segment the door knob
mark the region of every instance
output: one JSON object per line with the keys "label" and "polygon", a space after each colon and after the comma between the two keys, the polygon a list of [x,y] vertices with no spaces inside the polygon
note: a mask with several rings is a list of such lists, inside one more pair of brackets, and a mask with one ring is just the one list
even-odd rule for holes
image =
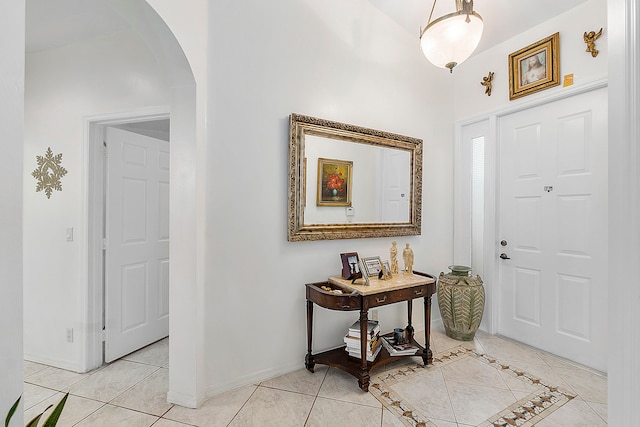
{"label": "door knob", "polygon": [[512,259],[505,253],[501,253],[500,256],[500,258],[505,260],[510,259]]}

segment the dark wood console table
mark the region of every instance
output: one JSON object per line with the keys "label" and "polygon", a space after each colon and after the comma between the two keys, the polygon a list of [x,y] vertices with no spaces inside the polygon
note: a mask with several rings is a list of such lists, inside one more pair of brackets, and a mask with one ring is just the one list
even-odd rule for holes
{"label": "dark wood console table", "polygon": [[[306,284],[307,316],[307,334],[308,348],[305,360],[305,368],[313,373],[315,364],[324,364],[344,370],[357,378],[360,388],[364,391],[368,391],[370,377],[369,372],[378,366],[403,357],[422,357],[424,365],[432,363],[432,352],[430,348],[431,298],[436,290],[436,279],[431,275],[414,271],[413,273],[401,273],[388,280],[370,279],[370,285],[364,285],[362,278],[353,283],[340,277],[332,277],[324,282]],[[383,347],[375,360],[371,362],[366,361],[368,309],[404,301],[408,302],[408,324],[405,328],[409,342],[419,348],[415,355],[407,356],[390,356],[387,350]],[[316,354],[312,354],[313,307],[314,303],[328,309],[342,311],[360,311],[361,359],[350,357],[346,351],[344,346]],[[421,296],[424,300],[425,347],[422,346],[414,340],[414,329],[412,325],[412,300]]]}

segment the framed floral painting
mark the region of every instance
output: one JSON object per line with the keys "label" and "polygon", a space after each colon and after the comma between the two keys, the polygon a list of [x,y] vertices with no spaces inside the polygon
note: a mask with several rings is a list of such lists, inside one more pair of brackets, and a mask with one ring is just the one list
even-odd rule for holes
{"label": "framed floral painting", "polygon": [[318,173],[317,206],[351,206],[352,184],[352,176],[353,162],[349,161],[320,158],[318,160]]}
{"label": "framed floral painting", "polygon": [[560,84],[559,32],[543,39],[513,53],[509,55],[509,74],[510,100],[522,97]]}

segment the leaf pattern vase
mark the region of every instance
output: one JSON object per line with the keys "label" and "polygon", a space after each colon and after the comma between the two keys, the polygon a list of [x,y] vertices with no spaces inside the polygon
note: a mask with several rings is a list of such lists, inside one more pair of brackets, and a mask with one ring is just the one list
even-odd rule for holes
{"label": "leaf pattern vase", "polygon": [[453,265],[448,268],[452,271],[445,275],[442,271],[439,276],[437,288],[438,303],[445,329],[446,335],[454,339],[465,341],[472,341],[480,325],[484,309],[485,299],[485,292],[482,280],[479,275],[470,276],[471,267]]}

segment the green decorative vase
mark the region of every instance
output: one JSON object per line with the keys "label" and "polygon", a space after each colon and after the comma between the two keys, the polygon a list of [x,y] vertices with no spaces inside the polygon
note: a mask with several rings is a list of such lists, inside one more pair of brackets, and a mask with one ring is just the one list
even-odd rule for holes
{"label": "green decorative vase", "polygon": [[457,340],[472,341],[480,325],[484,309],[485,295],[482,279],[478,275],[474,277],[470,275],[471,267],[452,265],[448,274],[440,273],[437,287],[438,303],[445,329],[446,335]]}

